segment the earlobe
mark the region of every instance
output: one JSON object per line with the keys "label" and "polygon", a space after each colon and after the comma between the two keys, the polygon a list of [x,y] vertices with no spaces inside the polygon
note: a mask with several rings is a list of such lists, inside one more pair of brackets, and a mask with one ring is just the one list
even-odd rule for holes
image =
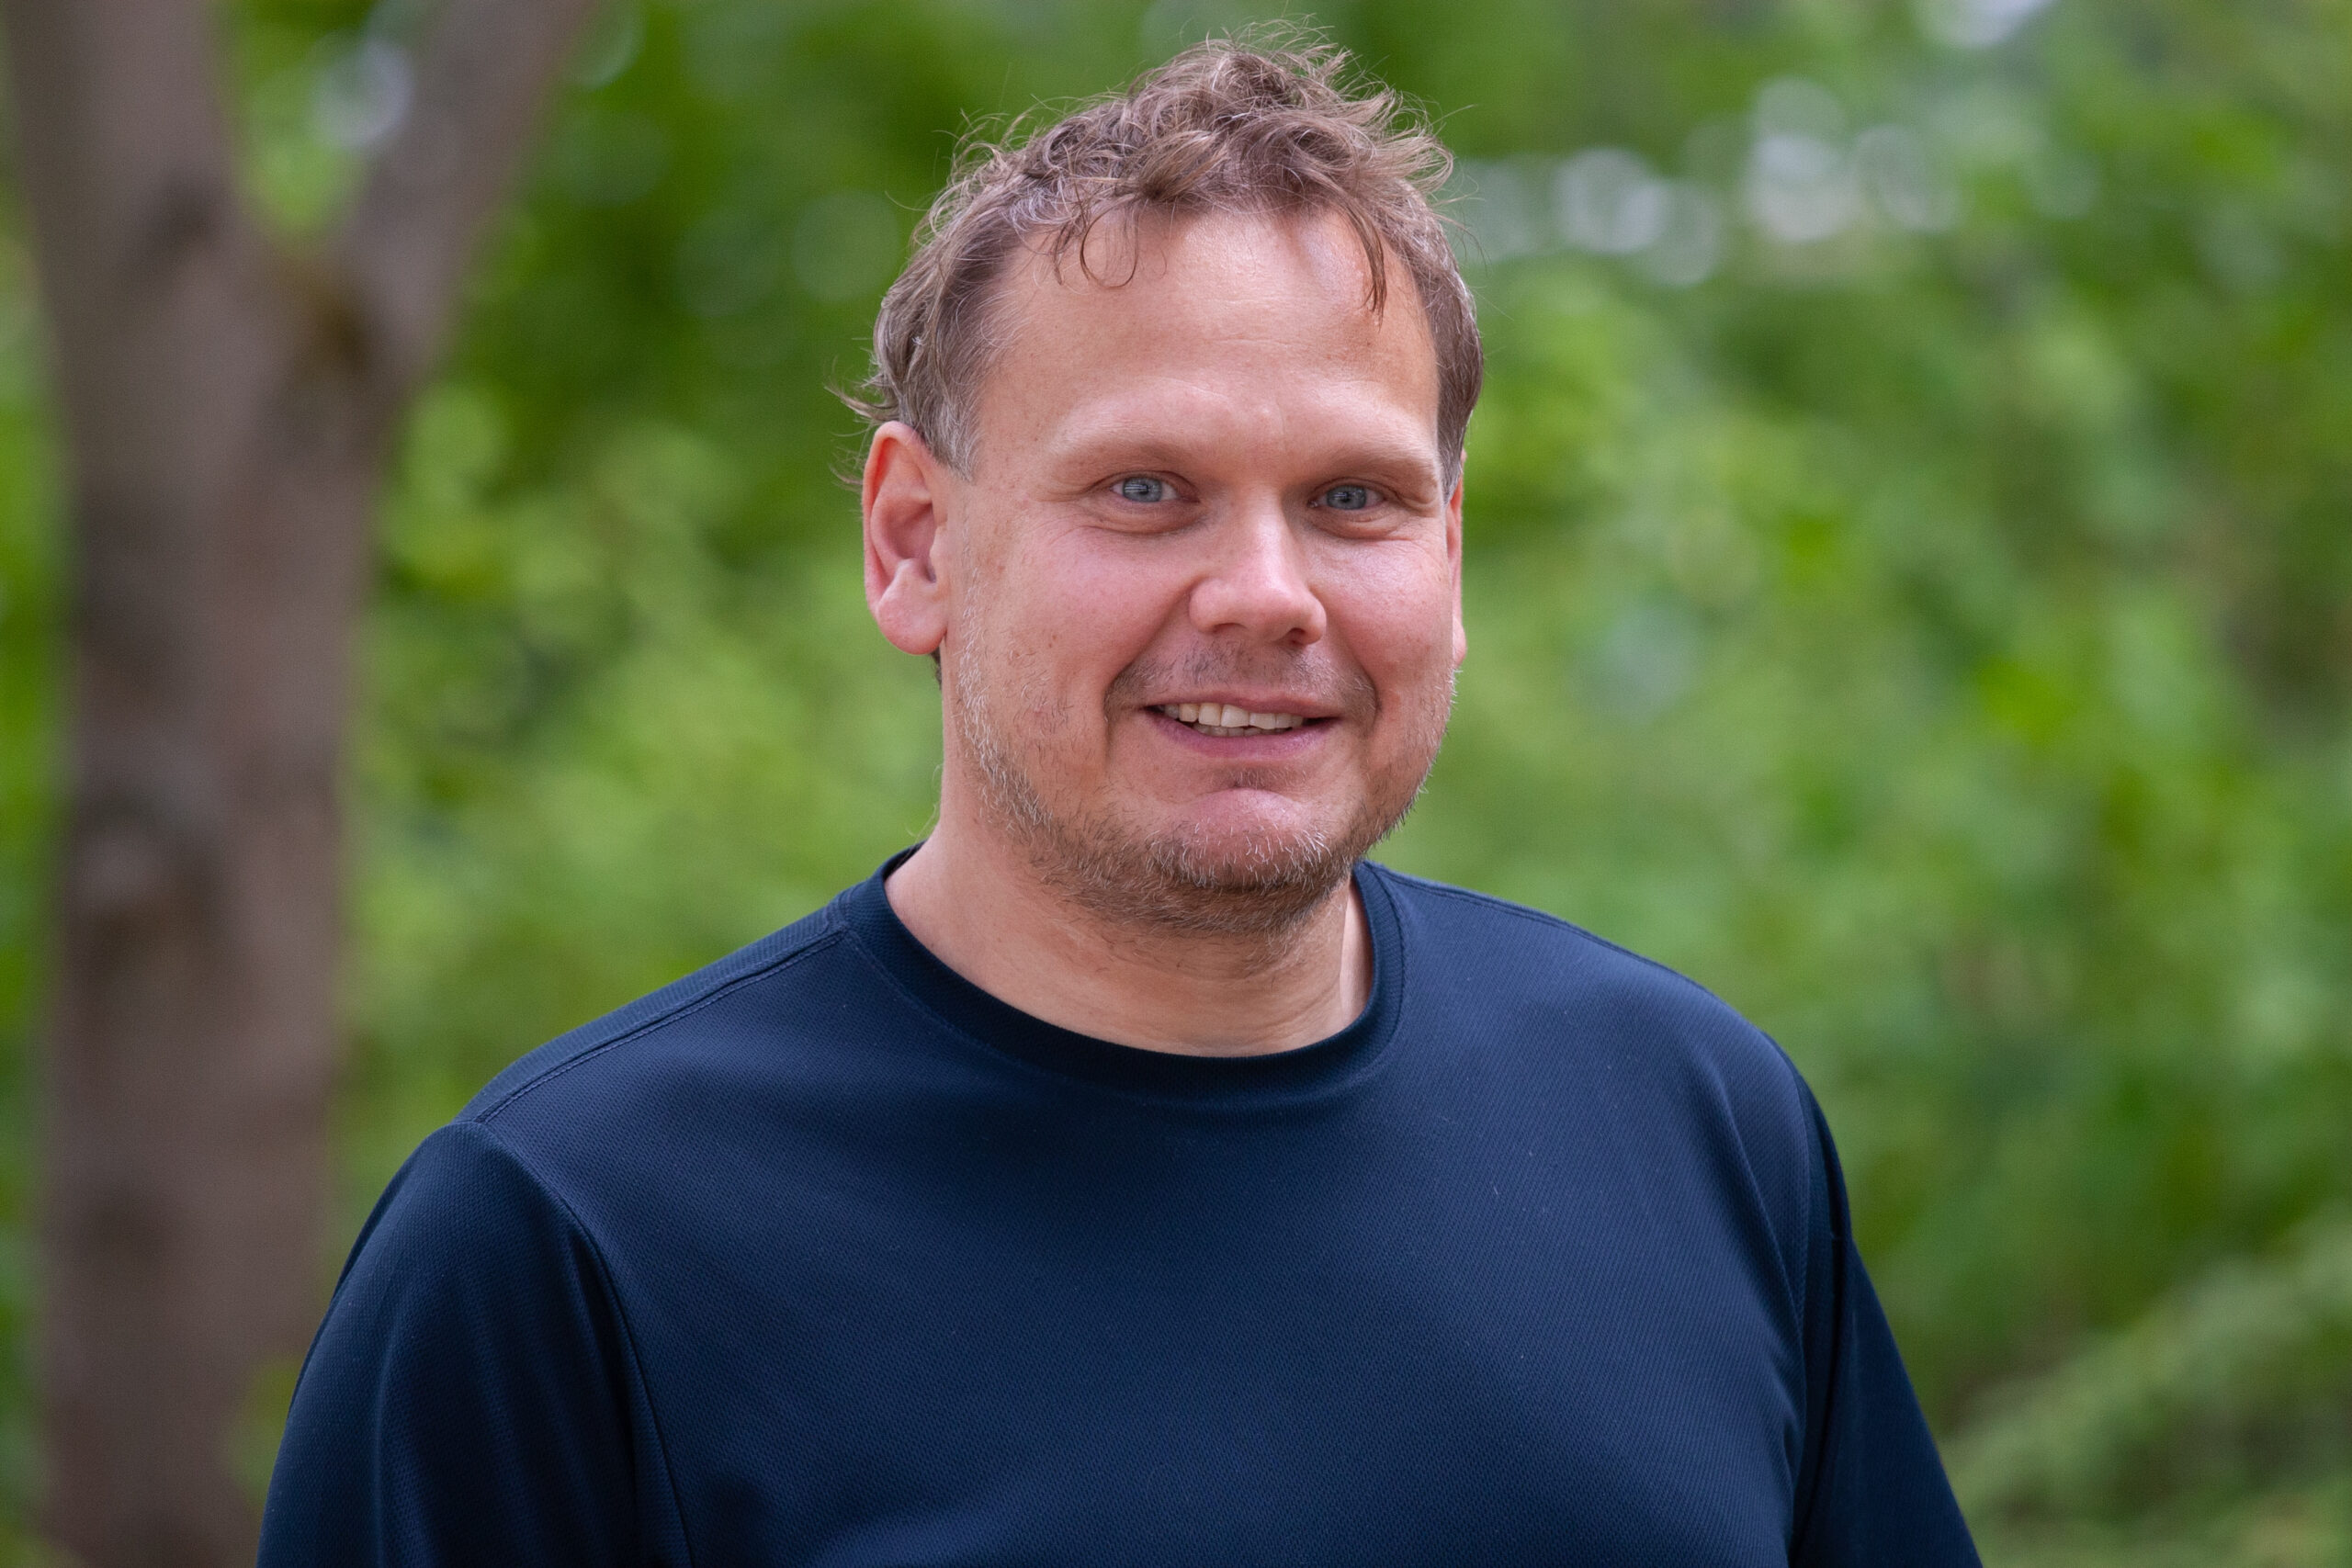
{"label": "earlobe", "polygon": [[943,570],[943,506],[947,499],[945,473],[919,434],[907,424],[893,420],[875,431],[865,468],[862,491],[865,590],[870,610],[885,637],[900,650],[920,656],[934,653],[945,637],[946,597]]}

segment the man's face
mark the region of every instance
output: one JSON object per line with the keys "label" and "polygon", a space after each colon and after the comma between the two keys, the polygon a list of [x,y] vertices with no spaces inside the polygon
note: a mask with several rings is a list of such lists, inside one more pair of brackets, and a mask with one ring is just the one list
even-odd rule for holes
{"label": "man's face", "polygon": [[1108,914],[1193,929],[1276,929],[1317,905],[1412,802],[1441,742],[1464,642],[1459,597],[1460,492],[1446,486],[1437,435],[1437,376],[1431,340],[1409,279],[1394,276],[1380,315],[1366,308],[1366,263],[1352,231],[1339,219],[1216,216],[1093,241],[1096,283],[1076,264],[1028,255],[1003,283],[1001,352],[979,393],[971,475],[943,478],[944,684],[953,767],[970,784],[992,829],[1013,837],[1047,879]]}

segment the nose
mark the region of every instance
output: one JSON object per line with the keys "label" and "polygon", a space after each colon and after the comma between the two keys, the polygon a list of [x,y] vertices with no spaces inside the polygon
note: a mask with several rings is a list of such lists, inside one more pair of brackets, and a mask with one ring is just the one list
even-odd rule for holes
{"label": "nose", "polygon": [[1324,606],[1308,581],[1302,544],[1279,502],[1271,498],[1232,513],[1216,531],[1217,556],[1210,570],[1194,586],[1189,604],[1195,629],[1211,636],[1238,634],[1250,642],[1306,647],[1322,639],[1328,624]]}

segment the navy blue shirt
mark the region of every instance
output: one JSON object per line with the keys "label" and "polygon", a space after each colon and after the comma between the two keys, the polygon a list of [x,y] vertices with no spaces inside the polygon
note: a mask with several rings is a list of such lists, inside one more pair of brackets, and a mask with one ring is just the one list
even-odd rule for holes
{"label": "navy blue shirt", "polygon": [[1771,1043],[1700,987],[1553,918],[1366,864],[1358,874],[1375,964],[1367,1010],[1331,1039],[1275,1055],[1211,1060],[1119,1047],[1046,1024],[985,994],[938,962],[894,918],[877,875],[799,923],[518,1061],[407,1162],[361,1235],[300,1380],[267,1503],[263,1564],[534,1565],[1259,1565],[1551,1564],[1672,1568],[1974,1564],[1975,1555],[1856,1251],[1828,1134],[1797,1072]]}

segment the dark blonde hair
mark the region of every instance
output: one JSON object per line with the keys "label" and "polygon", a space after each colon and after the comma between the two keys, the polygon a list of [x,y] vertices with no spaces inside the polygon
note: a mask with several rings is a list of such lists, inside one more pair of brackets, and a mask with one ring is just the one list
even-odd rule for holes
{"label": "dark blonde hair", "polygon": [[1458,474],[1467,423],[1484,376],[1473,304],[1431,197],[1451,170],[1451,157],[1432,132],[1385,87],[1347,81],[1348,55],[1314,36],[1258,31],[1193,46],[1119,92],[1026,134],[1018,121],[999,139],[968,141],[951,180],[918,228],[910,261],[884,297],[875,326],[873,372],[851,404],[871,421],[901,420],[914,428],[946,463],[968,473],[973,455],[972,400],[994,355],[996,283],[1021,247],[1041,241],[1057,265],[1074,252],[1084,267],[1086,238],[1103,218],[1187,217],[1216,212],[1338,214],[1351,224],[1369,265],[1369,308],[1385,308],[1392,254],[1412,280],[1434,342],[1439,375],[1438,439],[1449,477]]}

